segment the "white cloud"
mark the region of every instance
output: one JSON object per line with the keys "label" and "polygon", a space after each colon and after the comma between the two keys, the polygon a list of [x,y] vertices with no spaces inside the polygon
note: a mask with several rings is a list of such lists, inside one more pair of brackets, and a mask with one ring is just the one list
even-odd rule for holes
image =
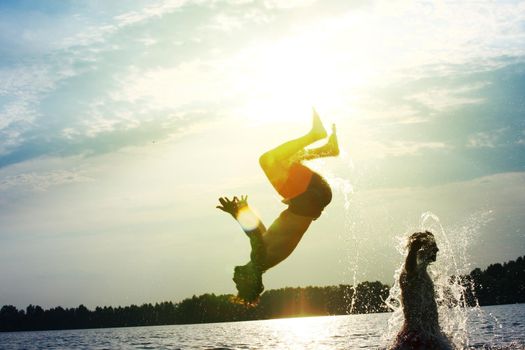
{"label": "white cloud", "polygon": [[267,23],[271,21],[271,16],[263,11],[256,9],[249,10],[245,10],[239,13],[232,14],[228,13],[220,13],[216,15],[212,18],[211,23],[206,27],[212,30],[217,30],[226,32],[230,32],[238,30],[247,25],[256,24]]}
{"label": "white cloud", "polygon": [[14,175],[4,177],[0,182],[0,191],[14,190],[45,191],[52,187],[72,183],[92,181],[93,179],[84,175],[80,172],[65,170],[55,170],[57,171],[41,172],[37,172],[21,173]]}
{"label": "white cloud", "polygon": [[150,46],[155,45],[158,41],[155,39],[151,37],[142,37],[144,38],[140,38],[136,40],[141,43],[145,46]]}
{"label": "white cloud", "polygon": [[424,93],[419,93],[408,97],[409,100],[413,100],[425,105],[430,108],[437,111],[441,111],[450,109],[452,107],[459,107],[464,105],[475,104],[482,104],[484,101],[484,99],[479,97],[464,97],[454,96],[446,90],[437,89],[433,89]]}
{"label": "white cloud", "polygon": [[524,56],[525,48],[522,44],[525,35],[522,24],[525,19],[525,3],[461,2],[401,2],[379,1],[370,7],[349,12],[334,18],[318,28],[317,32],[328,32],[337,29],[331,36],[340,40],[340,48],[351,54],[347,61],[350,65],[364,62],[372,66],[384,84],[385,79],[402,79],[441,75],[446,75],[490,69],[507,64],[498,60],[502,56]]}
{"label": "white cloud", "polygon": [[0,132],[4,136],[0,143],[0,154],[5,153],[10,148],[21,144],[24,140],[23,136],[24,132],[34,127],[34,122],[41,114],[38,107],[41,98],[46,94],[51,92],[61,80],[65,79],[74,75],[73,70],[68,68],[72,64],[65,64],[60,67],[53,67],[52,65],[40,64],[25,65],[21,64],[11,68],[0,69],[0,96],[4,96],[8,102],[3,105],[0,109]]}
{"label": "white cloud", "polygon": [[214,29],[229,32],[236,30],[242,27],[243,23],[242,19],[238,17],[225,14],[218,14],[213,18],[213,22],[210,26],[211,29]]}
{"label": "white cloud", "polygon": [[401,100],[393,109],[391,104],[386,103],[377,97],[370,98],[370,97],[365,96],[360,98],[355,104],[356,108],[355,114],[364,122],[368,122],[375,127],[379,124],[416,124],[425,122],[429,120],[429,116],[427,115],[423,116],[420,111],[409,105],[402,104]]}
{"label": "white cloud", "polygon": [[[172,11],[184,5],[187,1],[172,1],[168,0],[145,8],[139,11],[129,12],[115,18],[114,23],[90,26],[77,31],[71,37],[59,38],[53,50],[44,56],[28,60],[20,59],[20,63],[13,67],[0,68],[0,96],[5,96],[8,101],[0,109],[0,131],[3,137],[0,141],[0,154],[8,153],[10,149],[24,143],[24,133],[36,127],[35,121],[42,116],[40,110],[40,103],[43,98],[54,91],[59,84],[89,68],[80,69],[75,67],[80,63],[95,62],[99,59],[100,51],[113,49],[111,44],[106,47],[99,45],[105,42],[110,35],[132,24],[136,24]],[[113,125],[117,122],[107,119],[99,114],[92,113],[95,119],[86,132],[92,136],[99,132],[113,130]],[[74,127],[65,127],[61,134],[71,137],[75,132]],[[120,115],[119,121],[130,118]],[[145,45],[149,45],[153,42],[147,38]]]}
{"label": "white cloud", "polygon": [[[515,142],[520,145],[525,145],[525,138],[522,137],[518,139],[519,140]],[[525,130],[523,130],[522,133],[522,135],[525,135]]]}
{"label": "white cloud", "polygon": [[115,101],[123,101],[131,103],[140,102],[152,110],[174,109],[197,102],[217,102],[233,94],[231,87],[227,84],[228,80],[224,73],[220,62],[212,60],[205,61],[199,59],[183,63],[173,68],[157,68],[149,70],[142,70],[135,67],[130,67],[127,74],[120,78],[120,88],[109,96]]}
{"label": "white cloud", "polygon": [[117,21],[117,25],[121,27],[132,25],[154,18],[158,18],[168,13],[172,12],[188,3],[188,0],[164,0],[160,2],[160,3],[148,6],[140,10],[136,11],[132,11],[113,17]]}
{"label": "white cloud", "polygon": [[521,145],[525,145],[525,139],[519,139],[517,142],[517,144]]}
{"label": "white cloud", "polygon": [[384,158],[390,156],[401,156],[421,154],[422,151],[427,150],[447,150],[452,148],[443,142],[426,142],[404,141],[392,141],[390,142],[368,142],[362,149],[366,149],[367,155],[372,158]]}
{"label": "white cloud", "polygon": [[30,108],[27,99],[25,100],[20,100],[9,103],[8,102],[0,112],[0,131],[7,128],[12,124],[20,122],[31,123],[34,119],[36,115],[36,111],[32,108]]}
{"label": "white cloud", "polygon": [[[312,103],[333,104],[346,98],[357,90],[378,84],[387,84],[393,80],[421,77],[429,72],[429,66],[450,67],[446,70],[430,69],[433,74],[457,74],[460,69],[482,70],[493,66],[501,55],[515,54],[519,37],[505,34],[512,28],[523,33],[517,24],[523,16],[518,13],[521,5],[509,4],[498,6],[448,3],[444,5],[429,6],[424,4],[409,5],[404,4],[388,7],[377,6],[353,11],[337,16],[295,25],[294,30],[271,42],[262,42],[242,48],[229,56],[200,57],[171,69],[142,71],[138,68],[122,79],[123,90],[113,95],[116,100],[129,101],[148,99],[151,106],[173,107],[204,100],[217,101],[224,96],[225,87],[237,95],[236,102],[247,107],[231,106],[251,115],[256,110],[269,114],[261,105],[279,105],[286,111],[284,104],[302,103],[313,99]],[[434,110],[439,111],[470,104],[482,104],[484,100],[473,95],[489,82],[484,82],[474,85],[467,85],[453,90],[435,89],[409,96],[408,100],[418,102]],[[222,13],[215,16],[208,28],[230,30],[243,27],[246,21],[244,16]],[[410,113],[399,117],[398,123],[421,123],[429,117]],[[457,13],[471,13],[480,22],[475,26]],[[488,35],[482,26],[491,24],[495,30]],[[509,44],[498,47],[497,43],[504,36]],[[483,15],[489,9],[494,10],[489,18]]]}
{"label": "white cloud", "polygon": [[484,98],[479,97],[467,96],[471,94],[487,85],[487,82],[481,82],[471,85],[467,85],[457,88],[435,88],[405,97],[409,101],[414,101],[422,104],[429,108],[438,112],[466,105],[481,104],[485,102]]}
{"label": "white cloud", "polygon": [[[108,23],[100,23],[88,26],[78,33],[62,40],[60,47],[66,50],[71,54],[81,58],[86,59],[85,55],[89,53],[95,53],[100,49],[95,46],[106,43],[111,36],[132,26],[141,24],[150,20],[161,17],[165,15],[173,12],[191,2],[190,0],[161,0],[140,9],[132,11],[128,11],[114,16],[112,20]],[[156,40],[153,38],[148,38],[145,44],[151,44],[151,39]]]}
{"label": "white cloud", "polygon": [[[345,112],[342,105],[353,98],[354,92],[379,84],[388,85],[392,80],[419,77],[425,74],[449,74],[466,69],[479,69],[496,64],[498,56],[523,54],[525,50],[521,44],[524,34],[520,25],[525,17],[524,4],[460,3],[401,3],[380,2],[367,6],[330,17],[309,18],[303,22],[298,20],[280,36],[270,41],[255,40],[249,45],[222,56],[220,48],[214,47],[174,67],[150,69],[136,66],[122,73],[115,71],[115,75],[106,78],[119,80],[121,88],[111,94],[110,99],[129,105],[111,113],[99,109],[86,112],[83,125],[61,125],[59,131],[65,137],[86,133],[92,136],[117,129],[137,126],[138,121],[132,114],[140,107],[144,113],[149,110],[178,109],[188,105],[232,103],[227,109],[231,112],[240,111],[245,115],[270,115],[269,111],[281,108],[286,113],[292,109],[289,105],[310,103],[324,105]],[[114,49],[125,44],[111,41],[112,35],[178,10],[182,12],[189,1],[159,1],[142,9],[115,16],[111,22],[92,26],[62,42],[62,50],[42,60],[42,64],[22,64],[14,69],[0,71],[0,94],[15,99],[0,111],[0,126],[9,137],[1,141],[0,153],[23,141],[24,129],[6,130],[18,121],[27,122],[26,128],[39,116],[39,101],[61,82],[80,73],[77,67],[79,63],[93,62],[89,69],[94,69],[103,52]],[[249,24],[258,21],[268,21],[275,11],[260,11],[260,3],[250,8],[249,2],[241,1],[243,12],[220,12],[208,23],[184,33],[191,38],[196,30],[232,30],[239,28],[250,30]],[[436,89],[413,95],[408,98],[438,111],[463,105],[484,103],[483,99],[470,96],[482,86],[467,86],[451,91]],[[410,124],[422,122],[429,118],[405,107],[403,111],[384,113],[385,122]],[[322,2],[302,1],[285,2],[270,1],[265,4],[275,9],[293,6],[309,6],[322,8]],[[153,44],[158,38],[151,34],[136,39],[147,45]],[[422,148],[409,145],[398,145],[399,152],[411,152]],[[428,66],[451,67],[456,64],[455,68],[429,70]],[[216,9],[221,3],[212,2],[210,6]]]}
{"label": "white cloud", "polygon": [[62,129],[62,134],[66,137],[71,139],[75,136],[81,135],[93,138],[102,133],[107,133],[118,130],[125,130],[139,127],[141,123],[139,116],[143,111],[139,108],[135,108],[133,111],[129,110],[121,110],[115,107],[108,106],[107,102],[101,99],[92,102],[87,109],[80,114],[80,121],[79,125],[69,127]]}
{"label": "white cloud", "polygon": [[504,128],[496,130],[489,132],[479,132],[468,136],[466,147],[470,148],[494,148],[499,146],[499,142],[503,134],[508,128]]}
{"label": "white cloud", "polygon": [[264,6],[269,9],[289,9],[301,7],[306,7],[310,6],[316,2],[318,0],[264,0]]}
{"label": "white cloud", "polygon": [[54,81],[51,79],[50,68],[47,64],[33,64],[29,65],[20,65],[10,68],[6,68],[0,69],[0,95],[6,96],[23,97],[29,94],[33,95],[50,89],[54,86]]}

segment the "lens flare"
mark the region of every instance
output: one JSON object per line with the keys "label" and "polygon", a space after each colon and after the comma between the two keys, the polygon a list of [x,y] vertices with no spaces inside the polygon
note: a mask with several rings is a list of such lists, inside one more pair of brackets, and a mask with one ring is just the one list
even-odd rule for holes
{"label": "lens flare", "polygon": [[259,220],[252,210],[251,210],[247,207],[243,208],[241,208],[238,214],[237,219],[240,224],[245,231],[249,231],[253,230],[257,228],[259,224]]}

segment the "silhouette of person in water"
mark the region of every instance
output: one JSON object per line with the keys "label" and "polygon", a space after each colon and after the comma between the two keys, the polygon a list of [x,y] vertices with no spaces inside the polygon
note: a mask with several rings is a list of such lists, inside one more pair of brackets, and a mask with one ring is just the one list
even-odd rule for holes
{"label": "silhouette of person in water", "polygon": [[261,221],[250,208],[247,202],[247,196],[235,197],[231,200],[226,197],[219,198],[220,204],[218,208],[230,214],[238,221],[250,240],[251,246],[250,262],[244,265],[235,267],[233,279],[238,291],[238,299],[247,304],[255,304],[264,289],[262,282],[262,274],[288,257],[293,251],[312,222],[320,216],[324,208],[331,202],[332,196],[331,189],[325,179],[304,165],[302,161],[325,157],[338,156],[339,150],[335,126],[332,126],[332,133],[326,144],[318,148],[306,149],[311,144],[327,137],[327,133],[317,113],[314,108],[312,126],[310,131],[301,137],[287,142],[263,154],[259,159],[260,164],[271,184],[283,198],[283,203],[289,205],[267,229]]}
{"label": "silhouette of person in water", "polygon": [[401,291],[401,300],[404,316],[404,323],[396,338],[396,343],[392,349],[397,350],[407,349],[436,350],[453,349],[451,343],[442,332],[439,326],[437,304],[436,305],[434,285],[427,271],[428,264],[436,261],[438,249],[434,236],[430,231],[412,233],[408,241],[408,253],[399,280]]}

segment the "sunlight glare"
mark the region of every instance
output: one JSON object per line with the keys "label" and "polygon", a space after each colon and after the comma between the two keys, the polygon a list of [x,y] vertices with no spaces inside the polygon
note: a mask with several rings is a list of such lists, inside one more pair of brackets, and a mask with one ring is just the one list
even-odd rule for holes
{"label": "sunlight glare", "polygon": [[361,84],[365,78],[364,72],[353,72],[351,79],[342,77],[336,63],[337,57],[334,53],[334,48],[327,47],[302,38],[294,38],[281,41],[265,47],[258,47],[248,51],[242,59],[243,63],[239,69],[235,84],[243,93],[245,97],[241,113],[256,123],[268,123],[304,120],[305,116],[310,114],[312,105],[330,110],[340,107],[341,101],[348,100],[349,91]]}
{"label": "sunlight glare", "polygon": [[256,229],[259,224],[259,220],[255,214],[247,207],[245,207],[240,209],[237,219],[241,226],[245,231],[250,231]]}
{"label": "sunlight glare", "polygon": [[[283,340],[286,344],[293,344],[292,349],[304,349],[309,347],[316,339],[325,338],[329,336],[328,320],[330,319],[319,317],[300,317],[298,318],[294,318],[274,320],[271,325],[281,332],[284,328],[286,330],[285,334],[282,334]],[[319,327],[319,322],[321,321],[322,325],[327,327]]]}

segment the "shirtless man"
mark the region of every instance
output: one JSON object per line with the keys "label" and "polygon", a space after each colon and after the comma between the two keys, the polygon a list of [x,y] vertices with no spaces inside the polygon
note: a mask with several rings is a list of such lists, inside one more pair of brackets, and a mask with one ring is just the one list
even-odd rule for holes
{"label": "shirtless man", "polygon": [[328,184],[321,176],[302,164],[302,161],[325,157],[337,156],[339,152],[335,124],[332,128],[332,134],[325,145],[314,149],[305,149],[311,144],[327,137],[327,133],[318,115],[314,109],[311,130],[303,136],[285,143],[263,154],[259,159],[261,167],[272,185],[283,198],[283,203],[289,205],[267,229],[261,221],[250,208],[247,202],[247,196],[235,197],[231,200],[225,197],[219,198],[220,204],[218,208],[230,214],[238,221],[250,240],[252,250],[250,262],[244,265],[235,267],[233,280],[238,290],[238,298],[246,304],[256,304],[260,295],[264,289],[262,282],[262,274],[288,257],[293,251],[312,222],[320,216],[324,208],[331,202],[332,193]]}
{"label": "shirtless man", "polygon": [[413,233],[409,238],[408,247],[409,251],[402,271],[400,275],[401,301],[405,320],[401,330],[397,336],[395,346],[391,349],[400,350],[404,349],[439,350],[447,350],[453,348],[446,336],[442,333],[439,325],[437,305],[435,299],[434,285],[427,271],[428,264],[436,261],[438,249],[434,236],[430,231]]}

